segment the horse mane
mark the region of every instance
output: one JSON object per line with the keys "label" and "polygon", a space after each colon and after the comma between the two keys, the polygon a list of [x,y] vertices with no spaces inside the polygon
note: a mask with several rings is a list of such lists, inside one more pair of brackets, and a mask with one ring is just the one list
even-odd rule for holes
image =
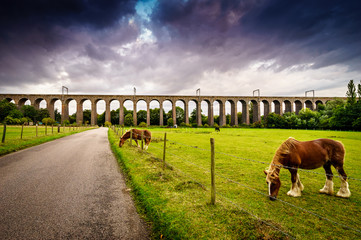
{"label": "horse mane", "polygon": [[126,134],[130,134],[130,131],[132,130],[129,130],[125,132],[121,137],[122,138],[126,136]]}
{"label": "horse mane", "polygon": [[271,179],[279,176],[279,171],[280,169],[283,165],[280,160],[281,159],[286,155],[288,155],[295,147],[296,144],[297,146],[298,141],[292,137],[289,137],[287,140],[282,143],[276,151],[276,152],[270,165],[266,171]]}

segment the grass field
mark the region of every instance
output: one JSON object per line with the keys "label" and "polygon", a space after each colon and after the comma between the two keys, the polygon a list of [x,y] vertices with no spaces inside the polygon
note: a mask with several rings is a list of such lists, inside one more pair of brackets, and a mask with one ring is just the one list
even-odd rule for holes
{"label": "grass field", "polygon": [[[361,132],[295,130],[263,129],[223,129],[218,133],[211,129],[169,129],[153,128],[152,133],[152,141],[147,152],[140,151],[137,147],[129,147],[128,140],[122,148],[118,147],[119,137],[110,129],[109,138],[113,150],[127,176],[139,209],[153,225],[153,238],[178,239],[338,239],[361,239]],[[349,178],[351,197],[347,199],[317,193],[326,182],[323,168],[312,171],[299,171],[301,181],[305,187],[301,197],[295,198],[285,195],[291,186],[290,173],[282,168],[280,175],[282,184],[277,201],[270,201],[267,197],[267,187],[263,170],[268,167],[278,146],[290,136],[300,140],[310,140],[318,138],[329,138],[341,141],[345,145],[346,151],[345,170]],[[210,205],[210,138],[215,138],[216,186],[216,205]],[[163,142],[164,132],[167,132],[166,169],[162,170]],[[334,189],[336,193],[340,186],[340,178],[334,177]]]}
{"label": "grass field", "polygon": [[[21,139],[21,132],[22,126],[11,126],[7,125],[6,128],[5,142],[3,144],[0,140],[0,156],[16,151],[32,146],[33,146],[49,141],[79,132],[90,129],[85,127],[78,128],[68,127],[60,127],[60,131],[58,134],[58,128],[56,127],[52,128],[51,126],[46,128],[45,126],[38,126],[38,133],[36,136],[36,126],[23,126],[23,134]],[[0,127],[0,135],[2,138],[4,126],[2,124]]]}

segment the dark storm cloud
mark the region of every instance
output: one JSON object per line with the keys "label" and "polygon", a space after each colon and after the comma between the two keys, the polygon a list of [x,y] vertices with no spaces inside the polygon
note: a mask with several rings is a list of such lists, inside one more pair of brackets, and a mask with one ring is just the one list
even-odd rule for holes
{"label": "dark storm cloud", "polygon": [[[108,46],[125,43],[134,40],[138,35],[138,29],[129,25],[129,16],[134,15],[136,1],[132,0],[88,0],[53,0],[49,1],[39,0],[28,1],[10,0],[1,1],[0,10],[0,68],[1,84],[18,86],[22,84],[43,82],[44,79],[53,81],[57,80],[59,69],[58,65],[63,65],[83,55],[98,61],[114,60],[118,57]],[[68,51],[73,52],[72,59],[65,59],[61,55]]]}
{"label": "dark storm cloud", "polygon": [[[360,66],[361,49],[360,45],[361,33],[360,29],[361,23],[361,1],[331,1],[327,0],[286,1],[282,0],[274,1],[251,0],[247,1],[230,0],[220,1],[212,0],[202,1],[188,0],[190,1],[161,0],[153,13],[153,28],[159,39],[163,39],[165,43],[170,42],[180,44],[187,50],[196,52],[200,54],[217,57],[220,50],[227,58],[236,59],[238,55],[239,62],[247,63],[258,60],[267,59],[277,59],[275,65],[269,67],[280,71],[290,66],[305,63],[314,63],[313,68],[318,68],[341,63],[347,63],[355,68]],[[231,67],[239,67],[233,63],[226,62]],[[169,38],[163,38],[164,34]]]}
{"label": "dark storm cloud", "polygon": [[134,14],[136,1],[132,0],[56,0],[47,1],[45,0],[34,0],[30,1],[24,0],[5,0],[1,2],[0,14],[1,30],[3,34],[11,28],[15,26],[25,31],[27,27],[32,26],[41,25],[42,27],[47,26],[58,25],[66,27],[73,26],[86,26],[100,28],[108,27],[114,24],[123,16],[129,14]]}

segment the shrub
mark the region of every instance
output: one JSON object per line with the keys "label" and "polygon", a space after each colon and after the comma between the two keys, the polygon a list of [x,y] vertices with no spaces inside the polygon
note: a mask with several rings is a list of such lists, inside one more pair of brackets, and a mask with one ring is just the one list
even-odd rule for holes
{"label": "shrub", "polygon": [[210,126],[207,124],[205,124],[202,126],[208,128]]}
{"label": "shrub", "polygon": [[167,125],[169,126],[173,126],[173,119],[171,118],[170,117],[167,121]]}
{"label": "shrub", "polygon": [[112,125],[111,122],[107,121],[105,121],[104,126],[106,127],[110,127]]}
{"label": "shrub", "polygon": [[148,125],[144,122],[141,122],[138,126],[142,128],[146,128],[147,126]]}

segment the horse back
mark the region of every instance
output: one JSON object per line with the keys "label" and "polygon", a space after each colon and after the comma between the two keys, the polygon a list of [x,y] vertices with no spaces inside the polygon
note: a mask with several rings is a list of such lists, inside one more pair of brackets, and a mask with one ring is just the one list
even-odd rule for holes
{"label": "horse back", "polygon": [[295,162],[300,168],[307,169],[313,169],[318,168],[324,165],[327,161],[331,161],[334,164],[340,165],[339,164],[343,165],[344,154],[345,152],[342,143],[329,139],[315,139],[317,140],[300,142],[295,146],[295,148],[290,155],[292,159],[291,161]]}

